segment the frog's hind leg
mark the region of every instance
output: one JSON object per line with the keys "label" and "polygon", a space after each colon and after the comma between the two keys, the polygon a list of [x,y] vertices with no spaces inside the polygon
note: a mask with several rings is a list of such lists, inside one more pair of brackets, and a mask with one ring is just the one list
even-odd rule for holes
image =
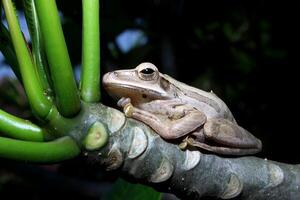
{"label": "frog's hind leg", "polygon": [[250,133],[246,130],[240,126],[226,119],[213,119],[215,118],[207,120],[207,121],[204,125],[204,132],[205,138],[213,140],[215,142],[226,145],[226,146],[240,148],[261,148],[261,141],[255,137]]}
{"label": "frog's hind leg", "polygon": [[240,155],[247,154],[256,153],[260,151],[262,146],[261,141],[255,137],[250,133],[246,130],[235,123],[230,121],[226,119],[213,119],[215,118],[207,120],[205,124],[203,128],[204,128],[203,134],[204,134],[206,140],[210,141],[217,144],[220,144],[220,147],[216,146],[213,151],[216,152],[216,148],[220,149],[217,151],[224,151],[224,154],[233,154]]}

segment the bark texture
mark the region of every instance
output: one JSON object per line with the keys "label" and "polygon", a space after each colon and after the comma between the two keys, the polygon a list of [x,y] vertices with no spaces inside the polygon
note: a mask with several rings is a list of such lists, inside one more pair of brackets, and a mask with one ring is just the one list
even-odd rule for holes
{"label": "bark texture", "polygon": [[125,176],[130,177],[137,181],[151,186],[162,192],[172,193],[183,199],[201,199],[206,197],[210,197],[218,199],[247,199],[293,200],[300,199],[300,166],[280,163],[251,156],[247,157],[237,157],[231,158],[221,157],[217,155],[204,153],[197,150],[187,150],[183,151],[175,144],[165,141],[150,128],[142,123],[132,119],[126,119],[122,113],[116,110],[107,107],[102,123],[106,125],[110,136],[107,145],[101,149],[93,151],[87,151],[83,153],[94,163],[102,166],[107,170],[121,170]]}

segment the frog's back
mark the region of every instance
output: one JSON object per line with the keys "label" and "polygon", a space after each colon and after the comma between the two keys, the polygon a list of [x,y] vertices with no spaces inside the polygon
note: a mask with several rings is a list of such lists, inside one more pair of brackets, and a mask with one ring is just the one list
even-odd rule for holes
{"label": "frog's back", "polygon": [[176,86],[180,92],[182,94],[178,94],[179,97],[187,103],[206,114],[207,118],[224,118],[229,120],[233,122],[235,122],[235,120],[231,112],[227,106],[217,95],[212,92],[207,92],[178,81],[167,75],[164,75],[168,77],[169,81],[173,83],[172,85]]}

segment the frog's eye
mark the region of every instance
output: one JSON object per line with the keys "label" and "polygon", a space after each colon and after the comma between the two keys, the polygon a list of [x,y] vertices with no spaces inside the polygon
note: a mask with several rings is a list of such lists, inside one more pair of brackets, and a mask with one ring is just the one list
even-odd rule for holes
{"label": "frog's eye", "polygon": [[142,73],[146,75],[147,73],[147,75],[152,74],[155,72],[152,68],[146,68],[140,71],[140,73]]}
{"label": "frog's eye", "polygon": [[158,76],[158,72],[159,73],[157,69],[153,64],[149,63],[143,63],[137,67],[138,75],[140,78],[140,79],[148,81],[155,80],[156,80]]}

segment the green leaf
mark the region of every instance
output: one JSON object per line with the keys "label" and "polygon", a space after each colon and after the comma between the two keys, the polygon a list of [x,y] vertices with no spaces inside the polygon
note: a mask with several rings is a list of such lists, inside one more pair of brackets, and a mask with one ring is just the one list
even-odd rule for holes
{"label": "green leaf", "polygon": [[142,200],[140,199],[147,200],[161,200],[161,193],[160,193],[149,187],[139,184],[132,184],[122,179],[118,179],[113,187],[112,191],[103,199],[108,200]]}
{"label": "green leaf", "polygon": [[[0,50],[5,58],[7,62],[11,67],[18,79],[19,80],[21,81],[22,79],[21,78],[19,66],[17,59],[9,33],[9,32],[2,22],[0,22]],[[1,7],[0,9],[1,11]]]}

